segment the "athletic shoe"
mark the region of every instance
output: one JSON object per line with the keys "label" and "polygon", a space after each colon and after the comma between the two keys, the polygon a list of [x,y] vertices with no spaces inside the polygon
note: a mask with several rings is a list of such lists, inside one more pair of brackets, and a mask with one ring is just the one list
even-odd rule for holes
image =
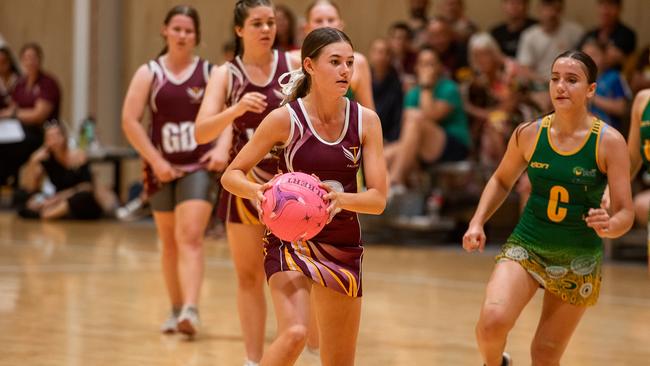
{"label": "athletic shoe", "polygon": [[177,326],[179,311],[177,310],[172,310],[169,315],[169,316],[162,325],[160,329],[162,333],[167,334],[172,334],[176,332],[177,330]]}
{"label": "athletic shoe", "polygon": [[144,201],[139,197],[138,197],[126,203],[123,207],[116,209],[115,214],[116,218],[121,221],[125,221],[129,222],[137,220],[148,216],[152,213],[148,203]]}
{"label": "athletic shoe", "polygon": [[200,323],[198,311],[195,306],[184,306],[178,319],[177,325],[178,331],[182,333],[191,337],[195,335],[198,330]]}

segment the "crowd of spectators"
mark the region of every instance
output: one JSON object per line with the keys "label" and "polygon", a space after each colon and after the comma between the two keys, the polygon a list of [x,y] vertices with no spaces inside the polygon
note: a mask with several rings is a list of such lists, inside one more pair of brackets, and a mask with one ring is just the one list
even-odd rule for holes
{"label": "crowd of spectators", "polygon": [[[505,150],[508,138],[517,124],[534,119],[550,111],[548,83],[552,61],[560,53],[569,49],[581,49],[596,61],[600,70],[596,95],[590,108],[593,114],[623,133],[627,132],[631,102],[638,91],[650,87],[650,65],[649,48],[638,49],[636,32],[621,21],[622,0],[597,0],[597,25],[588,31],[564,16],[565,0],[501,0],[503,20],[488,29],[481,29],[465,12],[466,3],[462,0],[407,0],[408,18],[391,24],[385,35],[372,41],[367,57],[371,73],[374,104],[382,122],[392,194],[407,191],[419,183],[412,175],[443,162],[468,161],[489,173],[497,166]],[[46,121],[58,119],[61,95],[56,79],[42,69],[43,53],[37,44],[26,44],[19,53],[20,67],[17,63],[3,40],[0,44],[0,117],[19,119],[25,131],[25,140],[15,143],[0,143],[0,154],[16,158],[0,160],[0,184],[17,181],[18,170],[43,143],[43,125]],[[287,51],[298,49],[306,26],[304,17],[295,15],[289,7],[276,3],[277,27],[276,48]],[[224,58],[232,58],[232,44],[224,44]]]}

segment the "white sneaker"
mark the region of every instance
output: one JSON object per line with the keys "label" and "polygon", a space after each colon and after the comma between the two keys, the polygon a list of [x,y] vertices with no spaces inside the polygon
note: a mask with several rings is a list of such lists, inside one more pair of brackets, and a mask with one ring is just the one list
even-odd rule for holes
{"label": "white sneaker", "polygon": [[259,363],[251,361],[252,360],[246,360],[243,366],[259,366]]}
{"label": "white sneaker", "polygon": [[177,325],[178,331],[182,333],[191,337],[195,335],[198,330],[200,323],[198,311],[195,306],[184,306],[178,318]]}
{"label": "white sneaker", "polygon": [[177,320],[179,312],[177,311],[172,310],[169,315],[169,316],[160,327],[161,332],[165,334],[172,334],[176,332],[177,330],[177,324],[178,320]]}
{"label": "white sneaker", "polygon": [[148,216],[151,214],[151,210],[147,202],[145,202],[139,197],[130,201],[123,206],[116,209],[115,214],[116,218],[121,221],[131,222]]}

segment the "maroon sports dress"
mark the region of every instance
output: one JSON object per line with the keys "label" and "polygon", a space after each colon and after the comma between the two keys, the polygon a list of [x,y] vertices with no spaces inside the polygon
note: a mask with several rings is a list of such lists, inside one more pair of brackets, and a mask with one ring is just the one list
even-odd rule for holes
{"label": "maroon sports dress", "polygon": [[[150,91],[149,106],[151,113],[151,123],[149,127],[149,135],[153,144],[168,162],[188,173],[204,168],[199,162],[202,156],[212,148],[213,143],[197,144],[194,135],[195,119],[202,101],[209,76],[211,66],[208,61],[195,57],[194,61],[190,68],[192,72],[183,80],[176,79],[165,67],[160,58],[149,62],[148,67],[155,74]],[[161,186],[156,178],[150,165],[145,162],[144,171],[144,181],[145,191],[149,197],[154,194]]]}
{"label": "maroon sports dress", "polygon": [[[227,96],[227,106],[231,106],[237,103],[246,93],[257,92],[266,96],[267,108],[261,113],[247,112],[233,121],[233,133],[232,146],[230,152],[230,163],[248,142],[263,119],[274,109],[278,108],[284,97],[281,91],[278,81],[281,75],[289,71],[289,57],[287,53],[273,50],[273,65],[269,79],[263,84],[257,84],[251,81],[239,56],[227,64],[229,72],[229,82]],[[231,194],[226,190],[222,190],[219,202],[218,214],[221,219],[228,222],[252,225],[261,225],[255,205],[252,201]],[[249,172],[247,178],[251,181],[263,184],[270,180],[278,172],[278,159],[273,153],[269,153],[260,163]]]}
{"label": "maroon sports dress", "polygon": [[[360,227],[357,214],[343,209],[316,237],[306,241],[287,242],[281,240],[268,231],[265,237],[265,270],[268,279],[276,272],[286,271],[299,271],[321,285],[352,297],[362,296],[361,271],[363,252]],[[346,116],[342,133],[336,141],[330,142],[319,136],[313,127],[301,99],[288,103],[287,107],[291,116],[291,135],[287,143],[280,152],[280,171],[285,172],[300,172],[317,175],[320,179],[338,191],[357,193],[357,173],[362,163],[362,112],[359,104],[346,98]]]}

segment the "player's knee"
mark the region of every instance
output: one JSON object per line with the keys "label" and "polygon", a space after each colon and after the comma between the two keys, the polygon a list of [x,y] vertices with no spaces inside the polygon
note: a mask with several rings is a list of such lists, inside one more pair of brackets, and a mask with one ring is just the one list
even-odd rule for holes
{"label": "player's knee", "polygon": [[237,272],[238,282],[239,289],[244,291],[248,290],[252,290],[258,288],[263,288],[265,277],[263,272],[251,268],[247,270],[242,269]]}
{"label": "player's knee", "polygon": [[531,355],[533,362],[533,366],[557,366],[562,355],[563,347],[561,344],[552,340],[541,338],[536,338],[531,345]]}
{"label": "player's knee", "polygon": [[512,321],[503,309],[492,307],[485,307],[482,311],[480,320],[476,327],[476,333],[478,338],[483,339],[495,339],[503,337],[509,332],[513,325]]}
{"label": "player's knee", "polygon": [[204,231],[193,228],[181,228],[176,231],[175,237],[177,242],[186,249],[191,250],[200,250],[202,246]]}
{"label": "player's knee", "polygon": [[290,327],[282,332],[282,336],[289,352],[294,353],[294,352],[298,353],[302,351],[306,344],[307,340],[307,336],[308,330],[307,326],[301,324],[297,324]]}

